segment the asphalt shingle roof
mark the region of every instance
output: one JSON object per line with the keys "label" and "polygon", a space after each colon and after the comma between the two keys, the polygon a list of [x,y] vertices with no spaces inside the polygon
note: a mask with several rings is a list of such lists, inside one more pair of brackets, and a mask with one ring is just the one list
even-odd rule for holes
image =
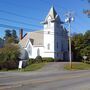
{"label": "asphalt shingle roof", "polygon": [[[25,48],[28,41],[29,39],[31,41],[32,45],[34,45],[38,46],[38,45],[42,46],[43,44],[43,40],[44,36],[42,35],[44,35],[44,31],[34,31],[36,32],[31,32],[27,33],[27,35],[21,40],[20,40],[19,44],[24,48]],[[32,42],[33,42],[33,43],[32,44]]]}

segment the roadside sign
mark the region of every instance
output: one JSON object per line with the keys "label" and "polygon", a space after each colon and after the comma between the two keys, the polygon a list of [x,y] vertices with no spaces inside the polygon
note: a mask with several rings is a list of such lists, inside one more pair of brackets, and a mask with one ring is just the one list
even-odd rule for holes
{"label": "roadside sign", "polygon": [[87,58],[87,56],[83,56],[83,59],[86,60]]}

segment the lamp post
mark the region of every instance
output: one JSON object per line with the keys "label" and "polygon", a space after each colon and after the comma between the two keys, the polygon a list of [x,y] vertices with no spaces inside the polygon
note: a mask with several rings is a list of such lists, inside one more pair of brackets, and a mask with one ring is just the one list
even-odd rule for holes
{"label": "lamp post", "polygon": [[72,68],[72,59],[71,46],[71,22],[74,21],[74,17],[73,19],[72,14],[71,12],[68,12],[66,16],[65,22],[68,23],[69,29],[68,28],[69,32],[69,56],[70,68]]}

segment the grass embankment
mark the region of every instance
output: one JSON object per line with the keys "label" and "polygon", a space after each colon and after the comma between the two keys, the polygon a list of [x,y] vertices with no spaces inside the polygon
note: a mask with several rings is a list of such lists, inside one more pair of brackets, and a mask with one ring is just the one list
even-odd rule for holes
{"label": "grass embankment", "polygon": [[80,63],[72,63],[72,67],[71,69],[69,64],[68,64],[64,66],[64,69],[69,70],[90,70],[90,64],[85,64],[87,63],[78,62]]}
{"label": "grass embankment", "polygon": [[10,70],[4,69],[0,70],[0,72],[2,72],[5,71],[3,72],[10,71],[19,71],[23,72],[26,71],[24,72],[29,71],[35,71],[42,68],[43,66],[47,64],[47,62],[40,62],[42,63],[37,63],[31,64],[20,70],[16,69]]}
{"label": "grass embankment", "polygon": [[21,70],[23,71],[35,71],[42,68],[45,64],[46,66],[46,62],[40,62],[42,63],[37,63],[29,65],[26,67]]}

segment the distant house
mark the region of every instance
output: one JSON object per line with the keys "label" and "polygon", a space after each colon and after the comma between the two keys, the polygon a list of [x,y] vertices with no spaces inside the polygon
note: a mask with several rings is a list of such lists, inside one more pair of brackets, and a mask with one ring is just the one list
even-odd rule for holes
{"label": "distant house", "polygon": [[4,40],[0,38],[0,48],[2,48],[4,44]]}
{"label": "distant house", "polygon": [[23,33],[22,29],[20,35],[21,39],[19,43],[20,46],[27,51],[29,59],[30,58],[36,58],[36,56],[40,56],[39,55],[43,57],[49,57],[58,59],[62,59],[66,60],[68,57],[68,33],[66,29],[64,27],[61,22],[62,22],[55,10],[54,7],[51,7],[51,8],[48,14],[45,19],[42,23],[44,27],[43,30],[33,31],[35,32],[28,32],[23,38],[22,35],[22,31]]}

